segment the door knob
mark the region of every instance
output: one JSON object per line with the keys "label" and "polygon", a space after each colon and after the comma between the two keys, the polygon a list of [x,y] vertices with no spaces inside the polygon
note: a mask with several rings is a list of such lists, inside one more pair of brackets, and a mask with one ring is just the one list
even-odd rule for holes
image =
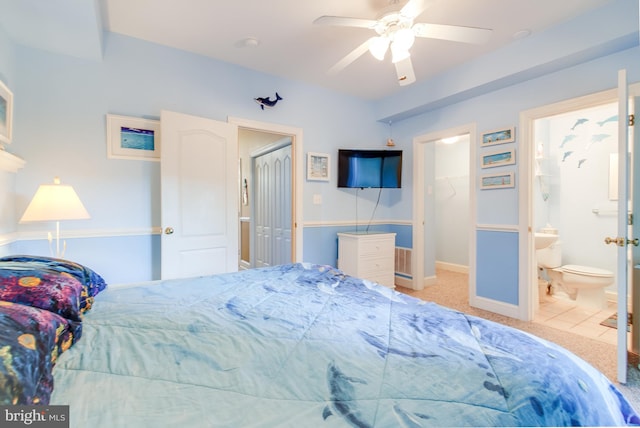
{"label": "door knob", "polygon": [[171,227],[167,227],[164,232],[166,235],[170,235],[174,233],[174,229]]}
{"label": "door knob", "polygon": [[639,246],[640,240],[637,238],[631,240],[620,237],[615,238],[607,237],[604,240],[605,244],[611,244],[613,243],[621,247],[631,244],[635,246]]}
{"label": "door knob", "polygon": [[621,247],[624,246],[625,242],[624,238],[620,237],[615,238],[607,237],[604,240],[605,244],[616,244],[616,245]]}

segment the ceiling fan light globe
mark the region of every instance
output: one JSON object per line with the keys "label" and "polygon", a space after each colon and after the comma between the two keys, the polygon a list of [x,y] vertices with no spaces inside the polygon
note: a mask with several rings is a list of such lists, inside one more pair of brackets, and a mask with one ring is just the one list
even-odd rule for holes
{"label": "ceiling fan light globe", "polygon": [[414,31],[410,28],[404,28],[398,30],[394,33],[393,40],[393,44],[397,46],[398,49],[405,50],[409,50],[412,46],[415,40],[415,36]]}
{"label": "ceiling fan light globe", "polygon": [[410,55],[409,51],[406,49],[401,49],[403,48],[397,46],[394,41],[391,45],[392,59],[392,63],[396,63],[401,61],[409,57]]}
{"label": "ceiling fan light globe", "polygon": [[385,37],[377,37],[370,40],[369,46],[369,50],[373,57],[381,61],[384,59],[389,45],[389,39]]}

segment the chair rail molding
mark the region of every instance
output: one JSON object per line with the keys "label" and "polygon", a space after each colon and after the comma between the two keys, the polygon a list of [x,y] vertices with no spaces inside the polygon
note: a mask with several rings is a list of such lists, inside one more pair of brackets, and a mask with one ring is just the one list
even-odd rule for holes
{"label": "chair rail molding", "polygon": [[0,171],[7,171],[11,173],[16,173],[20,169],[24,167],[26,163],[26,161],[4,150],[0,149]]}

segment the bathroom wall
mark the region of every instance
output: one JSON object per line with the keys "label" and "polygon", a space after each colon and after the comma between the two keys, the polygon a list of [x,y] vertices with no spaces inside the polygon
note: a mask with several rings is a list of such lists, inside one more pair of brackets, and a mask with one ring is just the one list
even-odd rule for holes
{"label": "bathroom wall", "polygon": [[[562,253],[562,263],[583,265],[616,271],[616,249],[603,243],[605,236],[617,236],[616,201],[609,198],[609,170],[611,153],[617,153],[617,104],[605,105],[549,117],[536,121],[537,175],[535,179],[534,205],[537,230],[549,224],[559,231]],[[615,292],[615,285],[608,287]]]}

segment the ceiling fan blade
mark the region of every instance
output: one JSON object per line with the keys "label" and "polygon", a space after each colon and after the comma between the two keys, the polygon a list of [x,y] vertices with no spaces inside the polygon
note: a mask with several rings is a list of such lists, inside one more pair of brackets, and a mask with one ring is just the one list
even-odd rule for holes
{"label": "ceiling fan blade", "polygon": [[412,18],[412,19],[417,17],[426,9],[427,5],[425,0],[409,0],[409,2],[401,9],[400,14],[405,17]]}
{"label": "ceiling fan blade", "polygon": [[328,70],[326,74],[333,75],[338,73],[357,59],[369,50],[369,42],[376,37],[372,37],[356,48],[344,57]]}
{"label": "ceiling fan blade", "polygon": [[467,43],[478,44],[482,44],[487,42],[493,31],[489,29],[470,27],[436,24],[417,23],[412,27],[414,31],[415,36],[419,37],[432,38]]}
{"label": "ceiling fan blade", "polygon": [[400,86],[405,86],[414,83],[416,79],[412,63],[410,57],[395,63],[396,72],[398,80]]}
{"label": "ceiling fan blade", "polygon": [[365,19],[345,17],[335,16],[321,16],[313,21],[313,23],[318,25],[335,26],[357,27],[364,28],[373,29],[376,25],[378,21]]}

